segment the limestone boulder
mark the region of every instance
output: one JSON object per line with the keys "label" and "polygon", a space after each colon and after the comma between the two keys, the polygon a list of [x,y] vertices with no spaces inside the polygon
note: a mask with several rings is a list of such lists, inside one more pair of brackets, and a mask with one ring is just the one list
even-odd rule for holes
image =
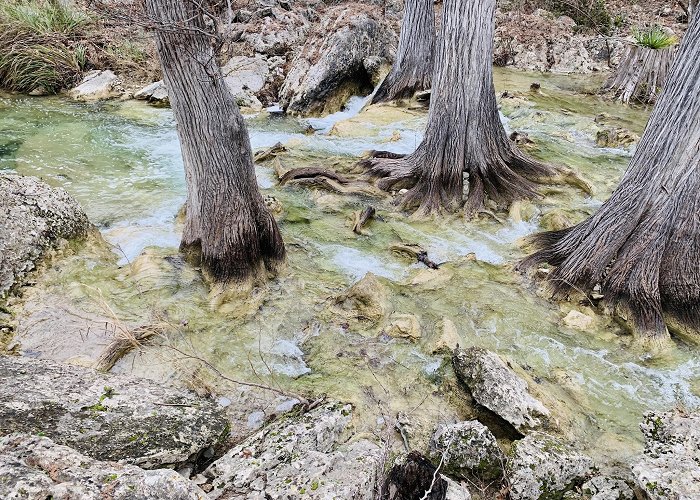
{"label": "limestone boulder", "polygon": [[206,495],[200,488],[174,471],[169,469],[145,470],[135,466],[95,460],[66,446],[57,444],[48,438],[23,434],[14,434],[0,438],[0,498],[37,500],[52,499],[62,499],[161,500],[206,500]]}
{"label": "limestone boulder", "polygon": [[4,297],[17,285],[21,284],[29,272],[35,269],[38,262],[52,250],[64,246],[67,240],[85,237],[92,226],[82,208],[65,190],[51,187],[37,178],[14,175],[0,175],[0,298]]}
{"label": "limestone boulder", "polygon": [[452,362],[454,370],[458,378],[469,390],[476,402],[499,416],[509,423],[519,432],[524,434],[532,430],[547,426],[550,418],[550,411],[537,399],[530,393],[527,382],[520,377],[496,354],[485,349],[477,347],[472,347],[467,349],[457,349],[453,355]]}
{"label": "limestone boulder", "polygon": [[495,437],[487,427],[477,421],[473,420],[449,425],[439,425],[431,441],[431,453],[434,461],[438,462],[443,459],[444,471],[454,476],[490,482],[503,477],[503,468],[506,459],[497,442]]}
{"label": "limestone boulder", "polygon": [[119,77],[110,70],[94,70],[87,73],[79,85],[69,91],[69,95],[76,100],[87,101],[93,101],[114,98],[122,94],[121,81]]}

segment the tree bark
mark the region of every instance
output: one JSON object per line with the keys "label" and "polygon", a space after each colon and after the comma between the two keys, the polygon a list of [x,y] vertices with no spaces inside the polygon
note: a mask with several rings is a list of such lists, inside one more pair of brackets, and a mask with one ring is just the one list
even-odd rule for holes
{"label": "tree bark", "polygon": [[201,10],[195,3],[185,0],[146,0],[146,8],[149,19],[153,24],[158,51],[181,146],[187,183],[186,220],[180,249],[197,262],[211,279],[218,282],[246,281],[264,277],[265,271],[275,272],[285,256],[284,245],[275,220],[266,208],[257,186],[250,143],[243,117],[225,83],[216,59]]}
{"label": "tree bark", "polygon": [[435,39],[435,24],[433,0],[406,0],[396,60],[390,72],[380,85],[372,100],[372,104],[411,97],[418,91],[430,89],[432,80]]}
{"label": "tree bark", "polygon": [[508,139],[498,113],[492,71],[495,0],[445,0],[443,8],[443,25],[437,48],[436,70],[427,127],[424,140],[413,154],[402,158],[385,152],[374,152],[373,157],[361,163],[373,176],[382,177],[378,187],[387,190],[400,186],[413,185],[400,201],[404,208],[418,207],[418,215],[425,215],[445,209],[453,211],[463,206],[463,172],[468,173],[469,189],[465,209],[470,214],[481,209],[487,196],[500,204],[507,204],[517,199],[536,195],[534,180],[554,174],[553,169],[524,155]]}
{"label": "tree bark", "polygon": [[654,103],[667,77],[677,47],[670,47],[662,49],[653,49],[632,44],[628,47],[614,73],[603,85],[603,91],[610,92],[623,103],[629,103],[632,99],[644,103]]}
{"label": "tree bark", "polygon": [[659,99],[633,158],[618,187],[597,213],[577,226],[560,231],[539,234],[533,239],[540,249],[521,263],[522,268],[545,262],[557,267],[549,276],[550,285],[555,294],[561,295],[575,289],[590,290],[599,285],[606,301],[614,308],[627,314],[636,332],[645,338],[659,340],[668,336],[666,325],[668,320],[696,332],[700,329],[700,170],[700,82],[700,19],[694,16],[670,71],[666,87]]}

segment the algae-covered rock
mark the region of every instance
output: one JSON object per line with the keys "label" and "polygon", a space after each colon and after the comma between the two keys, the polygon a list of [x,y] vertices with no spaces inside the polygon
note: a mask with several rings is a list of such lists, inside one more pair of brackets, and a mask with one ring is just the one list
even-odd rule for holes
{"label": "algae-covered rock", "polygon": [[494,353],[478,347],[472,347],[468,349],[457,349],[454,354],[452,360],[453,367],[459,380],[467,386],[476,402],[495,413],[508,422],[519,432],[524,433],[547,425],[550,414],[549,410],[538,400],[530,394],[527,382],[514,373],[499,356]]}
{"label": "algae-covered rock", "polygon": [[670,412],[649,412],[644,415],[644,420],[640,426],[646,440],[644,454],[632,467],[636,485],[651,499],[693,499],[700,498],[700,412],[687,413],[677,410]]}
{"label": "algae-covered rock", "polygon": [[374,324],[383,319],[387,312],[387,294],[385,288],[373,273],[367,273],[364,277],[357,282],[344,293],[336,298],[335,311],[348,319],[354,319],[360,321],[365,321]]}
{"label": "algae-covered rock", "polygon": [[434,334],[430,340],[429,351],[432,354],[437,354],[448,355],[452,354],[455,349],[459,347],[461,339],[456,326],[453,321],[448,318],[444,318],[436,325]]}
{"label": "algae-covered rock", "polygon": [[29,272],[35,269],[38,260],[47,254],[50,249],[59,247],[65,240],[86,237],[91,226],[85,213],[78,203],[64,189],[52,188],[37,178],[14,175],[0,175],[0,298],[6,296],[15,285],[19,285]]}
{"label": "algae-covered rock", "polygon": [[203,399],[192,393],[169,388],[149,380],[104,374],[85,368],[61,364],[56,362],[18,357],[0,356],[0,435],[18,432],[45,435],[57,443],[67,445],[82,453],[98,460],[118,460],[148,468],[182,465],[196,461],[200,455],[219,443],[226,433],[227,423],[224,412],[215,402]]}
{"label": "algae-covered rock", "polygon": [[591,459],[574,450],[572,446],[550,435],[540,432],[533,432],[521,440],[517,441],[513,445],[507,467],[507,477],[511,486],[510,495],[513,500],[541,500],[561,498],[566,491],[585,482],[594,467]]}
{"label": "algae-covered rock", "polygon": [[396,313],[391,315],[390,323],[385,332],[390,336],[396,338],[401,338],[413,341],[420,339],[422,334],[420,323],[416,315],[410,314],[398,314]]}
{"label": "algae-covered rock", "polygon": [[48,438],[21,434],[13,434],[0,439],[0,499],[71,499],[152,500],[203,500],[207,497],[202,490],[173,470],[145,470],[135,466],[95,460],[66,446],[57,444]]}
{"label": "algae-covered rock", "polygon": [[380,11],[363,4],[361,8],[356,5],[338,5],[327,9],[316,28],[308,37],[305,44],[293,60],[289,71],[280,92],[280,102],[288,112],[299,114],[320,114],[338,111],[350,96],[371,91],[371,68],[376,62],[375,58],[392,59],[396,34],[383,18]]}
{"label": "algae-covered rock", "polygon": [[487,482],[502,478],[505,456],[498,445],[495,437],[487,427],[477,421],[473,420],[449,425],[439,425],[431,441],[431,451],[434,461],[443,458],[444,471],[457,477],[474,478]]}
{"label": "algae-covered rock", "polygon": [[195,480],[202,483],[211,498],[251,498],[246,496],[255,493],[255,498],[280,499],[294,498],[325,499],[339,498],[372,499],[381,453],[380,447],[364,438],[339,446],[339,439],[352,419],[352,407],[338,402],[328,402],[300,416],[290,415],[267,426],[232,449],[208,468]]}

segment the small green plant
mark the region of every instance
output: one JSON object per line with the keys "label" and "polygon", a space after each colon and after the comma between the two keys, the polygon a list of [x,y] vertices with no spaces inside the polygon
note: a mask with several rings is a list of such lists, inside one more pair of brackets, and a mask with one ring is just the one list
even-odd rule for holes
{"label": "small green plant", "polygon": [[678,41],[677,37],[668,33],[658,25],[656,25],[643,29],[637,29],[633,30],[633,34],[636,44],[640,46],[656,50],[660,49],[664,49],[675,45]]}
{"label": "small green plant", "polygon": [[566,15],[572,18],[576,23],[578,27],[591,28],[599,32],[607,35],[612,31],[614,23],[611,15],[608,10],[605,0],[546,0],[545,7],[555,13],[561,15]]}

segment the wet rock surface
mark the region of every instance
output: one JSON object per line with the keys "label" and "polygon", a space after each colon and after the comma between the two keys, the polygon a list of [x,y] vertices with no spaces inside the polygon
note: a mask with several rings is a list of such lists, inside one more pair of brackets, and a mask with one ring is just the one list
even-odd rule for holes
{"label": "wet rock surface", "polygon": [[472,347],[467,349],[457,349],[453,355],[452,362],[454,370],[459,380],[466,385],[476,402],[499,416],[509,423],[519,432],[524,433],[547,425],[550,414],[549,410],[529,393],[527,382],[514,373],[498,355],[483,348]]}
{"label": "wet rock surface", "polygon": [[372,499],[381,455],[381,449],[371,441],[360,439],[342,445],[341,437],[352,419],[352,407],[338,402],[328,402],[300,416],[291,414],[265,427],[229,451],[194,479],[213,498],[255,498],[276,499],[299,498],[326,499],[335,498]]}
{"label": "wet rock surface", "polygon": [[393,50],[396,44],[396,33],[382,18],[380,10],[365,6],[351,6],[334,6],[326,10],[316,29],[310,33],[304,45],[292,61],[290,68],[280,92],[280,101],[288,112],[296,114],[320,114],[338,111],[350,96],[364,93],[369,94],[372,88],[372,77],[379,60],[393,60]]}
{"label": "wet rock surface", "polygon": [[156,500],[203,500],[207,497],[202,490],[173,470],[145,470],[135,466],[95,460],[65,446],[57,444],[48,438],[21,434],[13,434],[0,439],[0,499],[20,498],[32,500],[57,499],[71,499]]}
{"label": "wet rock surface", "polygon": [[651,499],[685,499],[700,498],[700,412],[687,413],[678,410],[664,413],[648,412],[640,426],[646,440],[644,454],[632,467],[636,485]]}
{"label": "wet rock surface", "polygon": [[593,464],[591,459],[574,450],[572,446],[559,440],[553,436],[540,432],[533,432],[521,440],[514,442],[510,455],[507,468],[507,478],[511,485],[510,495],[513,500],[531,500],[553,498],[560,498],[568,490],[585,482],[592,470]]}
{"label": "wet rock surface", "polygon": [[203,399],[191,393],[165,387],[149,380],[103,374],[90,369],[22,357],[0,356],[0,434],[4,435],[18,432],[43,435],[98,460],[117,460],[149,468],[190,464],[211,453],[211,447],[217,445],[227,432],[227,421],[221,408],[215,402]]}
{"label": "wet rock surface", "polygon": [[160,80],[149,85],[134,93],[134,99],[143,100],[153,104],[162,104],[164,105],[169,103],[168,93],[164,81]]}
{"label": "wet rock surface", "polygon": [[64,189],[52,188],[37,178],[14,175],[0,175],[0,298],[4,297],[14,286],[20,284],[30,271],[34,270],[39,259],[47,254],[50,249],[64,246],[67,239],[86,237],[91,226],[82,208]]}
{"label": "wet rock surface", "polygon": [[336,298],[336,303],[333,309],[335,313],[345,318],[368,323],[375,324],[381,321],[387,313],[388,306],[387,301],[387,292],[384,286],[375,275],[368,272],[365,276],[347,290],[347,291]]}
{"label": "wet rock surface", "polygon": [[499,447],[495,437],[486,426],[474,420],[448,425],[439,425],[431,442],[431,453],[434,462],[439,462],[442,457],[444,471],[457,477],[474,478],[488,482],[502,477],[505,460],[505,456]]}

